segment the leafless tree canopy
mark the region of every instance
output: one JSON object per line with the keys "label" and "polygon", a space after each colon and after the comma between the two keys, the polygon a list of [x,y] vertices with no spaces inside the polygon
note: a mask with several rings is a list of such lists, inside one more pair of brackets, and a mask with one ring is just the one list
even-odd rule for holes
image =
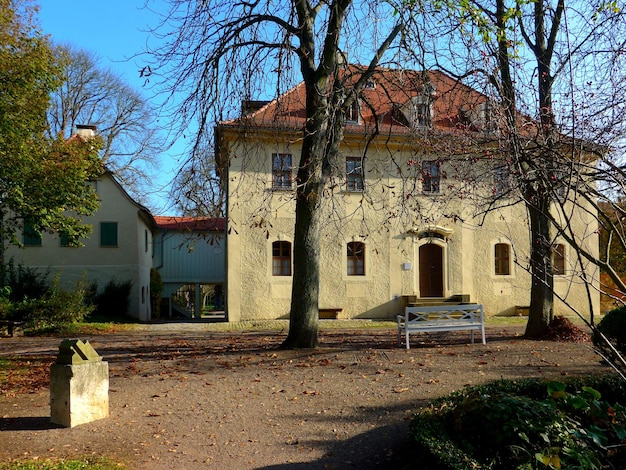
{"label": "leafless tree canopy", "polygon": [[61,136],[68,138],[75,130],[77,125],[95,125],[104,143],[102,154],[103,162],[116,176],[121,183],[141,202],[146,202],[146,195],[155,189],[149,186],[153,176],[158,167],[159,157],[165,146],[155,115],[148,102],[142,95],[124,83],[122,79],[111,71],[101,67],[95,55],[71,46],[64,45],[56,47],[56,54],[65,65],[65,71],[62,85],[53,95],[48,117],[51,137]]}

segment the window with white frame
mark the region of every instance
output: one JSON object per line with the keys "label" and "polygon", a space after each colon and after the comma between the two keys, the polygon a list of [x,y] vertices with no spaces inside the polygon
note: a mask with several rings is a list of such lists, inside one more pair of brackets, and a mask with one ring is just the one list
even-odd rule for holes
{"label": "window with white frame", "polygon": [[291,243],[287,241],[276,241],[272,243],[272,276],[291,276],[291,268],[292,264],[291,259]]}
{"label": "window with white frame", "polygon": [[347,275],[352,276],[361,276],[365,275],[365,244],[362,242],[349,242],[347,245]]}
{"label": "window with white frame", "polygon": [[422,161],[422,188],[424,193],[432,194],[436,194],[440,192],[440,166],[438,161],[427,161]]}
{"label": "window with white frame", "polygon": [[273,189],[291,189],[292,185],[292,154],[274,153],[272,155],[272,185]]}
{"label": "window with white frame", "polygon": [[551,178],[554,183],[554,185],[556,196],[562,203],[567,197],[569,182],[569,175],[567,171],[563,170],[557,170],[552,173],[552,178]]}
{"label": "window with white frame", "polygon": [[494,247],[495,273],[497,275],[510,275],[510,245],[503,243],[497,243]]}
{"label": "window with white frame", "polygon": [[503,196],[507,194],[510,190],[510,170],[508,164],[502,164],[495,167],[493,175],[494,181],[494,196]]}
{"label": "window with white frame", "polygon": [[358,123],[360,119],[360,101],[357,99],[355,99],[350,106],[346,111],[345,116],[345,122]]}
{"label": "window with white frame", "polygon": [[348,156],[346,159],[346,189],[349,191],[362,191],[364,188],[363,159],[360,157],[355,157]]}
{"label": "window with white frame", "polygon": [[429,127],[431,123],[431,107],[429,103],[425,102],[415,103],[415,111],[414,126],[418,128],[422,128]]}
{"label": "window with white frame", "polygon": [[554,245],[552,250],[553,266],[553,275],[565,275],[565,245],[561,244]]}

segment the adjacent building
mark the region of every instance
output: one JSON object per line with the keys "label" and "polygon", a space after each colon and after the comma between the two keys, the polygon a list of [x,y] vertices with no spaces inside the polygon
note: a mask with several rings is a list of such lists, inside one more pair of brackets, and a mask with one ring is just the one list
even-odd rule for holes
{"label": "adjacent building", "polygon": [[224,303],[225,257],[225,222],[222,218],[156,216],[157,229],[154,238],[154,267],[159,271],[163,284],[161,311],[161,317],[181,316],[192,318],[202,318],[225,319]]}
{"label": "adjacent building", "polygon": [[23,247],[7,246],[5,252],[5,259],[47,272],[53,276],[57,276],[62,286],[72,288],[79,282],[95,283],[100,291],[111,281],[132,283],[128,313],[141,321],[151,319],[150,296],[150,270],[153,265],[153,234],[157,224],[148,209],[134,201],[110,172],[106,172],[99,178],[89,182],[94,188],[98,196],[100,207],[94,215],[83,219],[84,223],[91,225],[93,230],[90,237],[81,241],[84,246],[70,246],[66,237],[59,233],[34,235],[27,230],[23,232]]}

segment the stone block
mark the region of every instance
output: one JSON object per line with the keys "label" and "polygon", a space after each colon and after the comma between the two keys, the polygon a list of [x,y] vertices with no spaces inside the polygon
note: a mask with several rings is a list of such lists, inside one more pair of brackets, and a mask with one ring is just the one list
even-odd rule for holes
{"label": "stone block", "polygon": [[84,341],[73,339],[66,339],[68,340],[63,340],[59,347],[59,351],[56,362],[58,364],[80,364],[90,362],[100,362],[102,359],[93,348],[88,341]]}
{"label": "stone block", "polygon": [[64,340],[59,348],[59,353],[56,363],[51,366],[50,381],[50,398],[51,422],[66,427],[72,427],[96,420],[105,418],[109,416],[109,375],[108,366],[88,343],[78,340]]}

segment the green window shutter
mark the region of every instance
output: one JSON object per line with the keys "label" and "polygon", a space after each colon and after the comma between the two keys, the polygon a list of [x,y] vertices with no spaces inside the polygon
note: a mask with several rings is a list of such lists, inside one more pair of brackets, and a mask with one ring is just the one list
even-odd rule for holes
{"label": "green window shutter", "polygon": [[28,222],[24,222],[23,236],[23,240],[24,246],[42,246],[42,241],[41,234],[37,232],[33,226]]}
{"label": "green window shutter", "polygon": [[70,239],[69,235],[65,232],[60,232],[62,233],[59,233],[60,246],[63,247],[69,247],[70,245]]}
{"label": "green window shutter", "polygon": [[117,222],[100,222],[100,245],[103,247],[118,247],[118,226]]}

